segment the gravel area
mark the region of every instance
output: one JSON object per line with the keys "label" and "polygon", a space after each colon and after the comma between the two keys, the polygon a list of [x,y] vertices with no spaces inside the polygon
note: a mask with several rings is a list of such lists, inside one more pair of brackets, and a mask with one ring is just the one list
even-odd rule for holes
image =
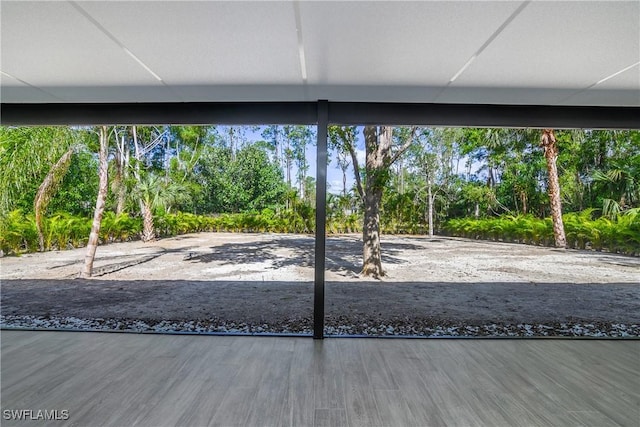
{"label": "gravel area", "polygon": [[[629,325],[612,323],[557,323],[532,325],[528,324],[489,324],[476,326],[459,324],[448,326],[439,325],[435,322],[408,322],[398,321],[388,324],[351,324],[350,319],[345,318],[343,322],[338,319],[329,319],[325,328],[325,336],[385,336],[436,337],[580,337],[627,338],[640,336],[640,325]],[[310,319],[303,319],[274,324],[253,324],[230,322],[218,319],[212,319],[193,321],[151,321],[120,319],[82,319],[70,317],[0,316],[0,325],[6,329],[112,331],[142,333],[236,334],[258,334],[312,335],[313,331]]]}
{"label": "gravel area", "polygon": [[[331,236],[327,240],[326,335],[411,336],[555,336],[640,337],[640,259],[612,254],[450,238],[414,236],[383,236],[383,262],[388,276],[379,281],[358,277],[361,248],[359,235]],[[146,243],[130,242],[99,246],[93,279],[76,279],[84,256],[84,249],[33,254],[0,258],[1,328],[26,328],[135,331],[142,332],[235,333],[261,334],[274,333],[311,334],[313,279],[313,237],[304,235],[229,233],[198,233]]]}

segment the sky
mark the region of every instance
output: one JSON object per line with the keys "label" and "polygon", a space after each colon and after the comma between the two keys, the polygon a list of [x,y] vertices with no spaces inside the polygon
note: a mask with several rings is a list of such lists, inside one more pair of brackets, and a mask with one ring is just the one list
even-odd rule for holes
{"label": "sky", "polygon": [[[343,180],[342,172],[337,163],[335,154],[330,152],[329,151],[330,163],[327,167],[327,192],[335,194],[338,194],[342,192],[343,185],[342,178]],[[316,161],[317,157],[316,152],[316,145],[307,148],[307,157],[311,163],[308,175],[311,176],[316,177]],[[364,142],[360,134],[357,141],[357,146],[356,150],[358,159],[360,165],[364,165],[365,159],[365,153]],[[347,171],[347,191],[352,188],[355,183],[355,179],[353,167],[350,163],[349,169]]]}

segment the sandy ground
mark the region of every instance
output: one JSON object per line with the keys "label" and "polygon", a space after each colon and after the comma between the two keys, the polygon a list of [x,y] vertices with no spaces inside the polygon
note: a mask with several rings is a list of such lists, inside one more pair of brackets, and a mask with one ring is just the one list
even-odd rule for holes
{"label": "sandy ground", "polygon": [[[383,263],[388,275],[380,281],[358,277],[362,239],[354,234],[327,239],[326,306],[328,324],[401,323],[459,324],[516,323],[549,324],[564,322],[590,322],[640,324],[640,259],[604,253],[557,249],[452,238],[383,236]],[[253,323],[301,322],[309,325],[312,314],[314,237],[303,235],[216,233],[200,233],[159,240],[151,243],[133,242],[106,245],[98,248],[94,278],[88,280],[76,279],[86,252],[82,249],[1,258],[1,311],[3,316],[71,316],[88,319],[102,318],[141,319],[145,321],[219,319],[227,321]]]}

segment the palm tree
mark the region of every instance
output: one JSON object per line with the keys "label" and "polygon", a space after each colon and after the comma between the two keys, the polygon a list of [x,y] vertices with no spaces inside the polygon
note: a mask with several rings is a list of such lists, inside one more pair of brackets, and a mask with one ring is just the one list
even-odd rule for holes
{"label": "palm tree", "polygon": [[[62,126],[44,127],[10,127],[0,126],[0,214],[7,213],[19,207],[26,208],[26,203],[21,206],[20,201],[32,197],[36,189],[40,186],[53,165],[77,142],[80,134],[77,130]],[[28,204],[32,203],[32,198]]]}
{"label": "palm tree", "polygon": [[116,214],[119,215],[123,213],[125,209],[127,190],[128,173],[130,165],[130,154],[128,140],[123,132],[119,133],[117,128],[114,128],[116,147],[114,159],[115,167],[115,175],[112,184],[112,191],[117,195]]}
{"label": "palm tree", "polygon": [[567,244],[562,217],[562,209],[558,173],[556,164],[559,151],[556,138],[553,129],[543,129],[540,145],[543,147],[547,165],[548,181],[548,191],[550,202],[555,242],[555,246],[559,248],[566,248]]}
{"label": "palm tree", "polygon": [[143,242],[149,242],[155,238],[155,229],[153,216],[154,210],[159,209],[167,210],[174,203],[180,200],[181,196],[185,194],[181,185],[167,181],[159,176],[149,173],[134,187],[133,195],[140,203],[143,220],[143,229],[141,237]]}
{"label": "palm tree", "polygon": [[109,138],[107,126],[101,126],[99,130],[100,149],[99,150],[99,188],[96,201],[96,206],[90,235],[87,247],[87,254],[86,252],[84,267],[81,273],[81,277],[90,277],[92,274],[92,269],[98,242],[99,233],[108,190],[108,140]]}
{"label": "palm tree", "polygon": [[634,206],[634,204],[640,200],[640,155],[636,155],[628,159],[611,161],[609,169],[604,172],[600,170],[596,170],[593,174],[593,178],[594,182],[603,186],[609,193],[610,197],[603,199],[603,215],[615,219],[621,212]]}
{"label": "palm tree", "polygon": [[74,151],[74,147],[70,146],[69,148],[52,167],[38,189],[34,202],[35,221],[39,242],[39,250],[44,252],[43,217],[48,203],[60,185],[69,168]]}

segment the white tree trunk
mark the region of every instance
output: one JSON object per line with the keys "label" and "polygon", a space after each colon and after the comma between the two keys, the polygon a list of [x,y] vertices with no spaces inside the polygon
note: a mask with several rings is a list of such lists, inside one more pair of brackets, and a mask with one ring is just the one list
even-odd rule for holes
{"label": "white tree trunk", "polygon": [[126,205],[126,188],[127,174],[129,159],[129,153],[126,144],[124,134],[119,142],[116,140],[118,148],[117,167],[118,178],[116,214],[119,215],[123,213]]}
{"label": "white tree trunk", "polygon": [[432,237],[434,236],[433,225],[433,202],[434,200],[432,192],[432,186],[431,179],[429,179],[428,184],[428,218],[429,236]]}

